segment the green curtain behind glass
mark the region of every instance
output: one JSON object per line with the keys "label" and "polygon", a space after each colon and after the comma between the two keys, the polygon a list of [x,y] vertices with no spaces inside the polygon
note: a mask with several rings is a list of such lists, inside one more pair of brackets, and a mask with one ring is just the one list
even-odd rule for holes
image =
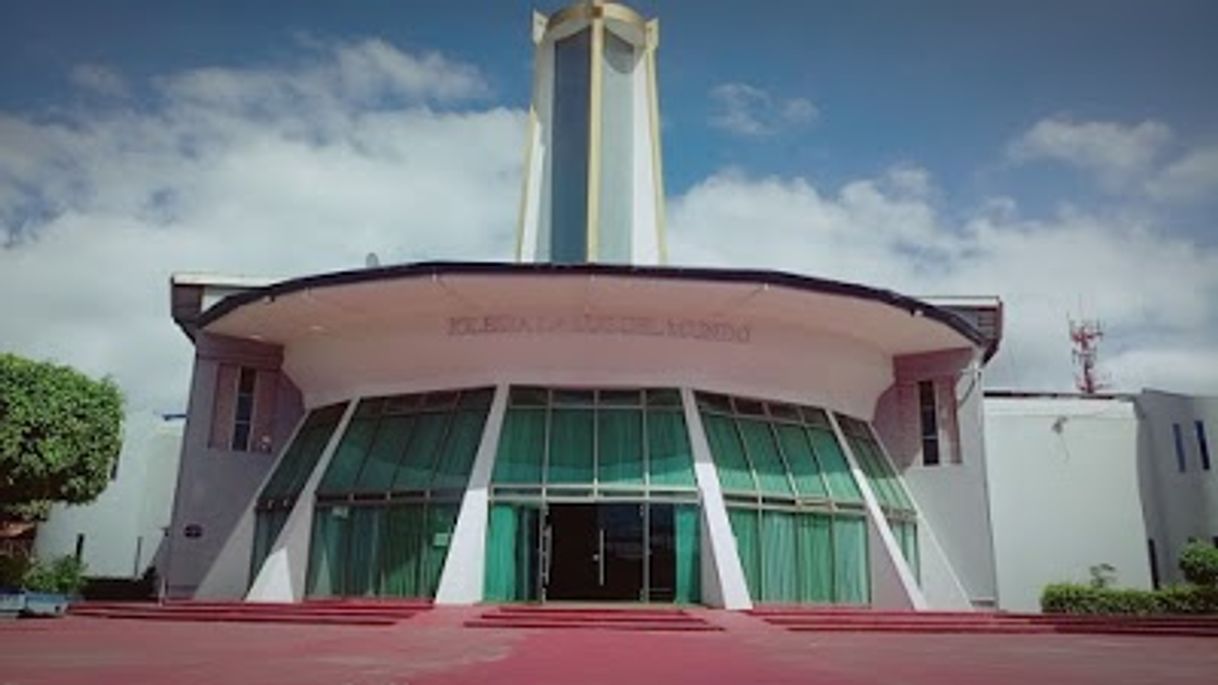
{"label": "green curtain behind glass", "polygon": [[728,508],[729,521],[736,540],[738,553],[749,591],[751,597],[760,597],[760,544],[758,530],[758,512],[754,510],[738,508]]}
{"label": "green curtain behind glass", "polygon": [[541,483],[543,458],[545,446],[545,432],[546,410],[538,408],[509,408],[506,413],[498,447],[493,477],[494,484],[513,484],[532,485]]}
{"label": "green curtain behind glass", "polygon": [[861,493],[855,481],[839,444],[833,433],[827,430],[815,428],[807,428],[807,433],[832,496],[836,500],[852,502],[862,502]]}
{"label": "green curtain behind glass", "polygon": [[756,485],[733,419],[718,415],[704,412],[702,416],[711,452],[724,490],[751,494],[756,492]]}
{"label": "green curtain behind glass", "polygon": [[867,546],[867,530],[865,520],[861,517],[837,516],[833,520],[834,551],[835,600],[840,603],[864,604],[869,602],[869,576]]}
{"label": "green curtain behind glass", "polygon": [[679,411],[653,410],[647,411],[647,445],[650,481],[652,486],[693,486],[695,482],[692,461],[692,457],[684,415]]}
{"label": "green curtain behind glass", "polygon": [[340,595],[345,584],[344,579],[346,548],[346,532],[347,518],[346,509],[342,507],[315,509],[306,586],[306,593],[312,597],[324,597]]}
{"label": "green curtain behind glass", "polygon": [[484,601],[516,601],[515,591],[517,584],[516,544],[518,535],[518,523],[517,508],[509,504],[493,504],[490,509],[488,523],[484,583]]}
{"label": "green curtain behind glass", "polygon": [[450,538],[456,522],[459,506],[454,504],[432,502],[428,507],[426,536],[423,541],[422,570],[420,577],[420,589],[422,596],[434,597],[438,587],[446,556],[450,545]]}
{"label": "green curtain behind glass", "polygon": [[778,450],[768,423],[762,420],[748,419],[737,419],[737,423],[751,463],[755,471],[758,484],[763,494],[769,494],[789,496],[793,495],[790,481],[787,476],[787,469]]}
{"label": "green curtain behind glass", "polygon": [[762,526],[761,550],[762,554],[762,601],[772,603],[793,603],[798,601],[798,576],[796,548],[796,531],[795,514],[781,511],[764,511],[761,518]]}
{"label": "green curtain behind glass", "polygon": [[419,579],[425,523],[425,507],[421,504],[395,506],[388,509],[382,554],[384,561],[384,593],[391,596],[404,597],[420,597],[425,595],[420,590]]}
{"label": "green curtain behind glass", "polygon": [[701,602],[700,575],[700,519],[698,506],[678,505],[674,507],[675,547],[675,591],[674,600],[678,603],[690,604]]}
{"label": "green curtain behind glass", "polygon": [[625,484],[643,485],[643,460],[642,413],[641,409],[628,409],[600,408],[597,413],[598,479],[602,484]]}
{"label": "green curtain behind glass", "polygon": [[551,410],[551,430],[549,455],[548,484],[576,484],[593,483],[593,422],[594,412],[590,409],[572,409],[563,408]]}
{"label": "green curtain behind glass", "polygon": [[384,507],[352,507],[349,525],[349,540],[347,556],[346,586],[343,593],[346,596],[367,596],[379,594],[381,587],[381,551],[384,515]]}
{"label": "green curtain behind glass", "polygon": [[788,424],[776,423],[775,428],[780,446],[788,464],[800,497],[827,497],[828,493],[806,433],[801,427]]}
{"label": "green curtain behind glass", "polygon": [[799,601],[805,603],[833,603],[833,571],[832,520],[828,515],[816,514],[803,514],[798,517],[798,528],[797,532],[800,576]]}
{"label": "green curtain behind glass", "polygon": [[484,600],[489,601],[530,601],[536,598],[535,571],[537,539],[536,535],[540,512],[536,505],[511,504],[496,504],[491,507],[488,530],[484,586]]}

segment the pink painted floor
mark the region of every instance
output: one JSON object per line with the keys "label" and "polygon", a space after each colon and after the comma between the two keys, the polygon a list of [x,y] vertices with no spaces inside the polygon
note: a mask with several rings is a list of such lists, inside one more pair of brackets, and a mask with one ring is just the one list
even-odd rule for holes
{"label": "pink painted floor", "polygon": [[111,620],[77,617],[48,621],[25,620],[0,623],[0,684],[153,683],[224,685],[271,683],[346,685],[477,683],[602,683],[614,685],[737,683],[893,683],[934,685],[1032,683],[1039,685],[1085,683],[1218,683],[1218,641],[1212,638],[1063,635],[942,635],[928,634],[790,633],[743,614],[698,612],[727,630],[716,633],[635,633],[592,630],[515,630],[463,628],[460,622],[478,613],[472,610],[437,609],[391,627],[344,627]]}

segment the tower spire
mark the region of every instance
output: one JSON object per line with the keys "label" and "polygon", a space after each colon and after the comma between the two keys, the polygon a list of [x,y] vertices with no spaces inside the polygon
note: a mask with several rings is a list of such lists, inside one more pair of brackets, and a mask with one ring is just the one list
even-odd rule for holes
{"label": "tower spire", "polygon": [[624,4],[590,0],[567,7],[549,16],[533,14],[533,39],[535,46],[534,79],[526,142],[524,181],[518,232],[517,261],[590,262],[653,264],[665,262],[664,215],[655,55],[658,39],[658,20],[647,20]]}

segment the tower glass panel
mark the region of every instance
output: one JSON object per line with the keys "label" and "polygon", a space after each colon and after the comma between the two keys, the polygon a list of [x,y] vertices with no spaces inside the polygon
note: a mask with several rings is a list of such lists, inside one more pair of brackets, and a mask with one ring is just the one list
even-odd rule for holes
{"label": "tower glass panel", "polygon": [[586,29],[556,41],[554,51],[554,84],[551,179],[551,260],[560,263],[579,263],[587,260],[587,209],[590,91],[590,31]]}
{"label": "tower glass panel", "polygon": [[634,169],[634,68],[636,59],[634,46],[609,30],[604,31],[604,67],[602,73],[602,98],[601,151],[598,261],[630,264],[633,217]]}

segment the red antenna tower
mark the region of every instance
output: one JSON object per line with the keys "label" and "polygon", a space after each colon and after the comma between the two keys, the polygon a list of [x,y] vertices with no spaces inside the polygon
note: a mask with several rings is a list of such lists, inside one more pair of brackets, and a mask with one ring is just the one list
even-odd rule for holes
{"label": "red antenna tower", "polygon": [[1094,395],[1106,385],[1099,378],[1097,365],[1098,349],[1098,343],[1104,337],[1100,322],[1095,320],[1083,320],[1076,322],[1071,318],[1069,321],[1070,337],[1073,344],[1073,359],[1079,370],[1075,377],[1076,385],[1079,391],[1086,395]]}

